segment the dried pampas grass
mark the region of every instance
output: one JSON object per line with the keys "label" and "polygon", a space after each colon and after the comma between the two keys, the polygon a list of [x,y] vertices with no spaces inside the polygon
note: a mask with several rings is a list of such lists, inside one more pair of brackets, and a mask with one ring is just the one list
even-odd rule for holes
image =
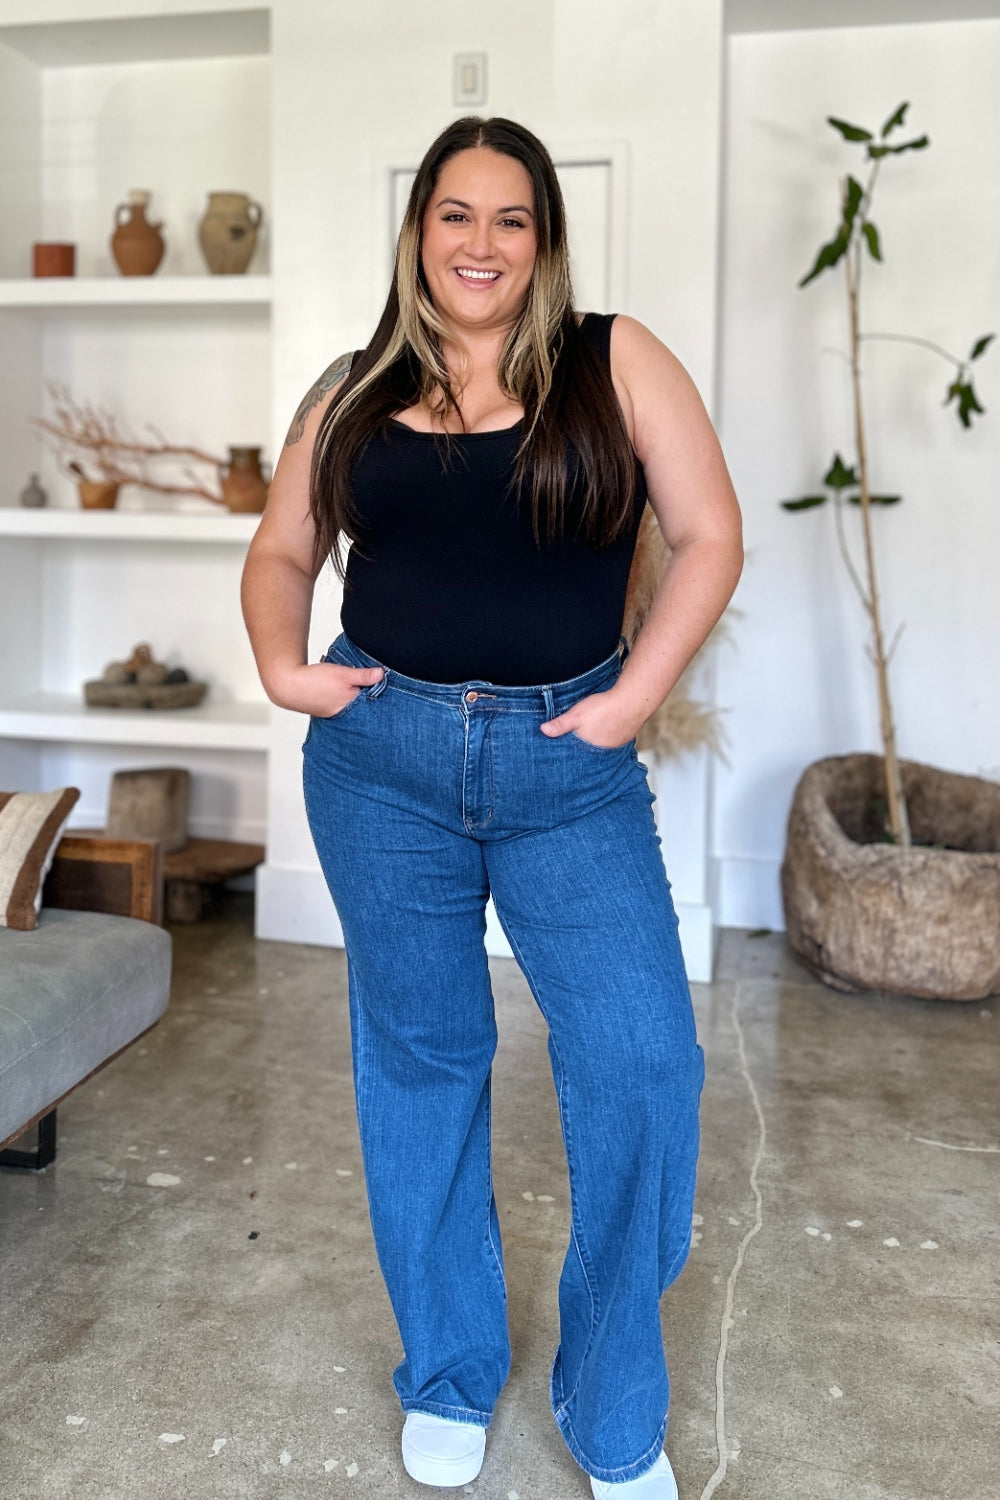
{"label": "dried pampas grass", "polygon": [[[695,676],[703,666],[703,654],[727,635],[727,627],[720,621],[698,654],[685,671],[664,703],[651,716],[638,732],[637,745],[640,750],[672,758],[704,747],[724,760],[724,736],[719,709],[692,696]],[[631,647],[647,615],[670,554],[653,512],[647,505],[641,524],[628,584],[622,633]]]}

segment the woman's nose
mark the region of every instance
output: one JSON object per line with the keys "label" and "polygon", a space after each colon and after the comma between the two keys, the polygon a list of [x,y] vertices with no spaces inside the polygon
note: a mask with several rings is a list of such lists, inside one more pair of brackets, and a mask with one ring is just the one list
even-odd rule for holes
{"label": "woman's nose", "polygon": [[493,252],[493,234],[492,225],[487,222],[472,222],[467,242],[467,249],[470,254],[483,259],[489,258]]}

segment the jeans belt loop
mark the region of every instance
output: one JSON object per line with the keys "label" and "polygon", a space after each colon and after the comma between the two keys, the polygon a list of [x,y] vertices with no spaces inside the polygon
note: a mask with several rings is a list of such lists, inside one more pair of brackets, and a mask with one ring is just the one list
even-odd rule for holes
{"label": "jeans belt loop", "polygon": [[384,691],[388,684],[389,676],[389,670],[383,667],[383,675],[381,679],[373,685],[369,691],[369,699],[374,700]]}
{"label": "jeans belt loop", "polygon": [[620,645],[619,654],[620,665],[624,665],[630,653],[630,647],[627,640],[623,634],[619,638]]}
{"label": "jeans belt loop", "polygon": [[547,687],[543,689],[543,695],[545,706],[547,720],[556,716],[556,711],[554,701],[554,697],[551,688]]}

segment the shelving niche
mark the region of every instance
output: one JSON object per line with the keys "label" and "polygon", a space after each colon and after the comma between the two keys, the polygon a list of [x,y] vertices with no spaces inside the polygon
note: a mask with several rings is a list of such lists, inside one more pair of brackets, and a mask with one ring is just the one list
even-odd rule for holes
{"label": "shelving niche", "polygon": [[[56,19],[0,25],[0,170],[14,211],[0,215],[0,452],[0,772],[0,785],[27,789],[69,783],[83,791],[73,822],[93,826],[104,820],[110,776],[117,767],[181,763],[192,771],[192,833],[264,841],[268,717],[238,610],[238,574],[258,517],[234,516],[209,502],[125,489],[114,512],[84,512],[30,419],[43,412],[47,381],[62,380],[74,396],[112,412],[122,431],[141,433],[151,428],[223,457],[231,444],[256,444],[271,458],[271,282],[269,272],[270,141],[268,9],[228,9],[190,3],[186,14],[87,18],[85,5],[45,7]],[[141,641],[210,684],[209,695],[198,709],[167,713],[85,710],[81,683]],[[208,276],[195,237],[209,191],[244,190],[265,206],[265,226],[248,275]],[[155,277],[122,278],[109,255],[114,209],[131,187],[153,191],[152,214],[163,223],[168,251]],[[77,277],[55,281],[30,278],[31,242],[61,238],[77,244]],[[51,498],[45,510],[22,510],[16,499],[31,472],[38,473]]]}

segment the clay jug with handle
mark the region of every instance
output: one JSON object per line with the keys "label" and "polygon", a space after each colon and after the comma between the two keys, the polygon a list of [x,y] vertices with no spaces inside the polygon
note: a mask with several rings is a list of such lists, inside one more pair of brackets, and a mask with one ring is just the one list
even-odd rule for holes
{"label": "clay jug with handle", "polygon": [[165,245],[160,226],[147,220],[146,213],[151,197],[149,191],[133,190],[127,193],[127,203],[119,204],[115,211],[116,227],[110,241],[113,258],[122,274],[128,276],[151,275],[156,271],[163,257]]}
{"label": "clay jug with handle", "polygon": [[263,218],[263,209],[246,194],[235,192],[209,192],[208,205],[199,225],[199,243],[211,274],[241,274],[245,272],[256,247],[258,230]]}
{"label": "clay jug with handle", "polygon": [[220,469],[220,482],[223,502],[230,511],[241,513],[259,513],[263,511],[268,493],[268,485],[261,468],[259,447],[231,447],[229,451],[229,462]]}

